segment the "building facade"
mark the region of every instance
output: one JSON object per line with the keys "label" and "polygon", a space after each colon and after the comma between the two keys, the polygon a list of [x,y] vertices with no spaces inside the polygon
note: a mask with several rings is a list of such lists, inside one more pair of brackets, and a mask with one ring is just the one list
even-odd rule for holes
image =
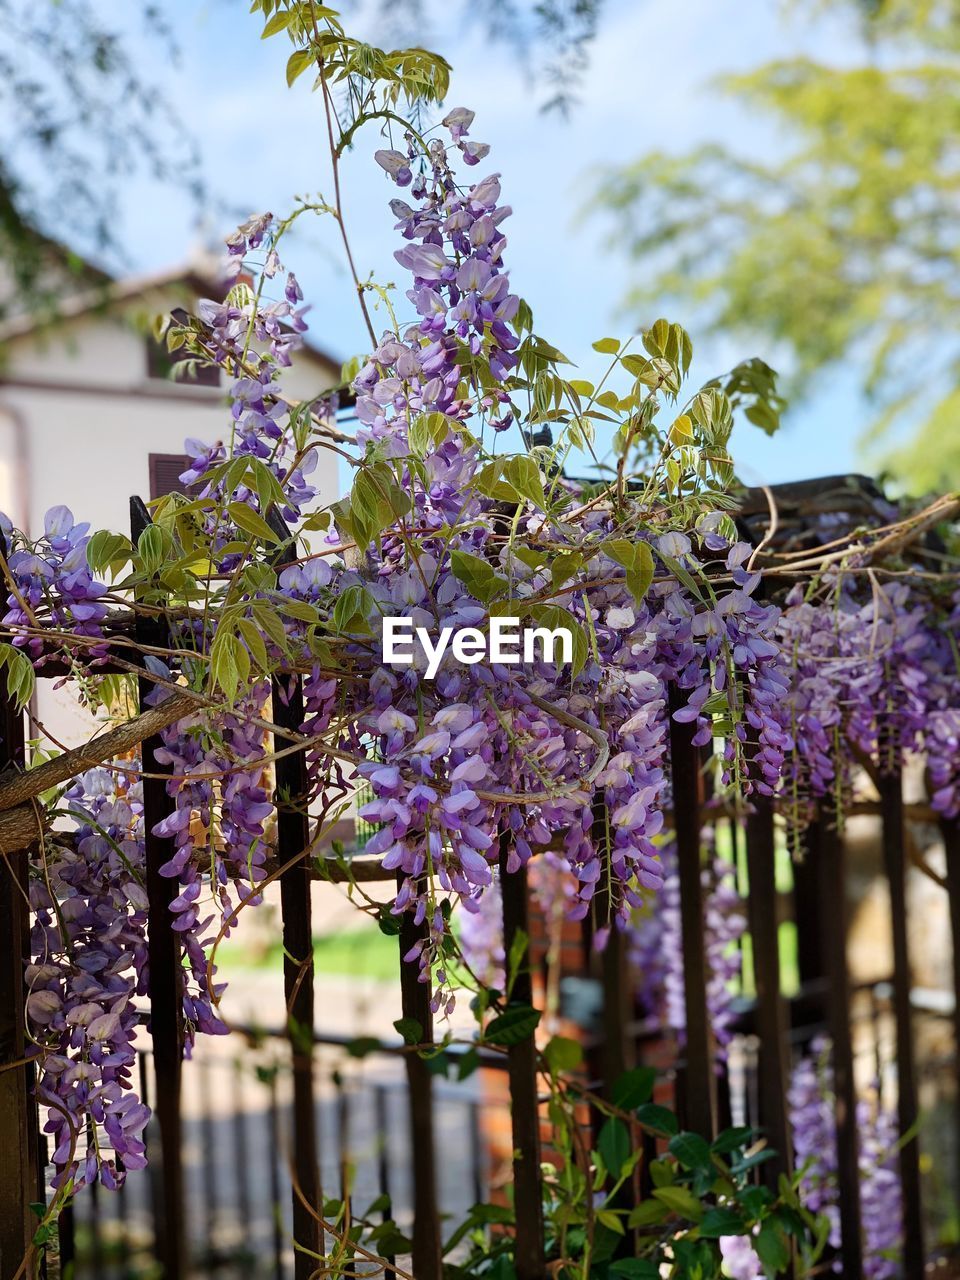
{"label": "building facade", "polygon": [[[201,370],[187,382],[171,379],[170,356],[152,337],[153,320],[178,308],[193,309],[199,298],[225,295],[214,264],[201,262],[184,269],[148,278],[114,281],[95,271],[70,278],[74,292],[62,298],[54,323],[22,311],[0,324],[0,507],[18,527],[38,537],[43,531],[44,512],[59,503],[69,507],[78,521],[89,521],[92,528],[129,533],[129,499],[133,494],[148,500],[178,487],[177,475],[185,469],[184,439],[218,440],[230,431],[230,415],[219,369]],[[284,380],[285,393],[296,399],[310,399],[340,382],[340,364],[309,344],[298,350]],[[89,734],[90,718],[65,694],[42,693],[39,720],[64,745],[73,745]],[[323,450],[312,478],[323,506],[336,499],[338,490],[336,456]]]}

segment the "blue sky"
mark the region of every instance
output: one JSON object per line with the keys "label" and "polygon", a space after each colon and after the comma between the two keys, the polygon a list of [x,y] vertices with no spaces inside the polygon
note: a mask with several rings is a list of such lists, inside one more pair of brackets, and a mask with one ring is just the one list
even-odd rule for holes
{"label": "blue sky", "polygon": [[[508,48],[488,45],[479,26],[464,19],[465,8],[427,0],[428,30],[418,41],[445,54],[454,66],[449,105],[468,105],[478,113],[472,136],[492,145],[486,166],[501,172],[504,197],[515,209],[508,228],[513,286],[533,307],[538,330],[575,361],[586,378],[598,367],[590,343],[599,336],[629,333],[629,321],[616,313],[630,269],[604,242],[601,225],[576,218],[591,190],[592,170],[656,147],[670,151],[712,138],[767,156],[784,143],[766,122],[751,117],[723,96],[712,80],[724,72],[746,70],[769,57],[800,52],[841,57],[853,36],[834,20],[788,17],[780,0],[610,0],[576,109],[569,120],[539,112],[544,88],[532,83]],[[261,43],[258,19],[248,15],[243,0],[171,0],[183,64],[172,72],[153,45],[141,44],[145,75],[163,85],[201,141],[205,173],[211,189],[241,215],[267,208],[283,214],[296,196],[330,192],[319,101],[309,91],[309,76],[287,91],[283,71],[289,48],[283,36]],[[746,423],[734,433],[733,453],[747,483],[771,482],[857,469],[856,438],[867,416],[851,377],[826,378],[818,393],[789,413],[783,430],[772,440]],[[284,260],[295,269],[313,306],[311,337],[340,359],[364,349],[364,336],[329,220],[315,220],[291,243]],[[195,212],[180,195],[137,178],[124,191],[119,232],[131,269],[153,271],[185,259],[200,237]],[[361,277],[371,270],[384,281],[397,279],[389,199],[395,191],[369,157],[377,141],[372,134],[342,166],[346,209]],[[698,339],[691,316],[668,314],[692,329],[696,352],[693,374],[701,380],[754,353],[777,365],[778,353],[759,344]],[[393,43],[370,14],[360,22],[369,38]],[[229,230],[229,216],[220,208],[205,232]]]}

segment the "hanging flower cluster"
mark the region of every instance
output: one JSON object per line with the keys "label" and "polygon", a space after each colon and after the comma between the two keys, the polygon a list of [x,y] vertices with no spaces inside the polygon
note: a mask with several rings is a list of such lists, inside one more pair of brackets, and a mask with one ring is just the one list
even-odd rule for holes
{"label": "hanging flower cluster", "polygon": [[960,818],[960,653],[956,637],[960,634],[960,592],[955,592],[944,611],[941,625],[929,629],[929,640],[924,657],[926,708],[923,736],[923,743],[928,767],[932,806],[947,820]]}
{"label": "hanging flower cluster", "polygon": [[197,1031],[209,1034],[226,1034],[228,1030],[215,1009],[223,986],[209,982],[216,965],[211,965],[210,949],[219,936],[228,936],[243,905],[256,905],[262,900],[257,888],[266,875],[266,829],[275,812],[271,796],[265,784],[263,732],[255,722],[268,697],[269,690],[259,683],[238,701],[230,715],[218,714],[215,723],[204,713],[179,721],[162,732],[163,746],[155,752],[156,763],[170,767],[172,777],[166,788],[174,803],[173,812],[153,829],[156,835],[172,838],[172,856],[160,867],[160,874],[177,880],[180,891],[171,903],[172,928],[179,933],[189,978],[183,1001],[185,1036],[188,1053]]}
{"label": "hanging flower cluster", "polygon": [[[103,599],[106,587],[94,578],[87,560],[89,523],[76,523],[72,512],[65,505],[49,509],[44,518],[44,537],[31,545],[17,545],[9,556],[8,567],[17,589],[8,597],[8,609],[2,621],[13,633],[13,645],[24,648],[36,659],[48,646],[40,630],[60,631],[66,636],[99,637],[109,609]],[[0,530],[9,543],[16,540],[9,517],[0,515]],[[96,654],[96,647],[86,646],[85,655]]]}
{"label": "hanging flower cluster", "polygon": [[114,769],[96,768],[81,776],[64,794],[64,808],[71,824],[71,843],[53,838],[44,848],[42,874],[31,882],[30,895],[34,918],[31,936],[32,963],[26,968],[28,1029],[42,1061],[37,1094],[47,1114],[45,1130],[53,1136],[57,1186],[71,1181],[76,1189],[98,1178],[108,1187],[117,1188],[129,1170],[145,1166],[143,1130],[150,1113],[137,1096],[132,1082],[136,1061],[134,1042],[139,1019],[135,999],[146,992],[146,939],[147,901],[144,884],[142,787],[129,779],[138,766],[127,760]]}
{"label": "hanging flower cluster", "polygon": [[[836,1250],[840,1247],[839,1184],[836,1129],[830,1042],[821,1037],[816,1039],[792,1071],[789,1090],[790,1119],[797,1168],[802,1172],[800,1191],[806,1210],[825,1215],[830,1224],[829,1245]],[[875,1100],[861,1099],[857,1108],[857,1133],[859,1153],[861,1219],[863,1227],[863,1276],[868,1280],[894,1280],[902,1274],[902,1203],[897,1160],[898,1133],[896,1114]],[[727,1236],[720,1241],[725,1268],[732,1280],[763,1280],[765,1273],[749,1236]],[[829,1267],[834,1274],[842,1274],[839,1257]]]}
{"label": "hanging flower cluster", "polygon": [[[895,1112],[862,1098],[857,1107],[861,1211],[864,1233],[864,1275],[870,1280],[892,1280],[899,1275],[902,1232],[902,1208],[897,1156],[898,1133]],[[839,1247],[838,1168],[830,1042],[820,1039],[812,1044],[809,1054],[798,1062],[790,1078],[789,1101],[797,1167],[805,1169],[803,1181],[806,1205],[813,1211],[826,1213],[832,1225],[830,1244]],[[839,1262],[833,1268],[839,1273]]]}
{"label": "hanging flower cluster", "polygon": [[960,696],[960,664],[951,638],[957,622],[956,611],[940,623],[930,600],[908,582],[874,583],[866,598],[852,575],[831,574],[815,594],[796,586],[790,591],[777,630],[777,641],[792,658],[793,671],[785,701],[795,745],[780,783],[796,821],[803,821],[813,800],[833,796],[838,814],[852,787],[858,752],[887,773],[902,767],[906,753],[923,751],[929,764],[933,805],[950,817],[960,809],[955,788]]}
{"label": "hanging flower cluster", "polygon": [[[664,1031],[673,1029],[682,1044],[685,1039],[686,1013],[680,902],[680,887],[675,844],[671,843],[662,850],[666,881],[655,902],[636,916],[628,931],[628,952],[635,978],[638,1001],[647,1014],[657,1019]],[[738,943],[747,929],[745,906],[737,890],[735,867],[715,855],[703,869],[705,955],[707,967],[707,1007],[719,1058],[723,1058],[732,1037],[736,994],[741,972],[741,955]],[[704,832],[707,841],[712,843],[712,832]]]}

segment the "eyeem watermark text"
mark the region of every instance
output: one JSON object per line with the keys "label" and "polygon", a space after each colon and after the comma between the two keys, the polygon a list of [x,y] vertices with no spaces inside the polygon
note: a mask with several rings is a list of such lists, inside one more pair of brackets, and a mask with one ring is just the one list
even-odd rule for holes
{"label": "eyeem watermark text", "polygon": [[491,616],[488,633],[474,627],[441,627],[435,641],[426,627],[414,627],[411,617],[396,616],[383,618],[382,652],[384,663],[398,666],[415,665],[415,645],[419,646],[426,660],[425,675],[428,680],[434,678],[448,649],[455,661],[469,666],[486,661],[496,664],[534,663],[539,658],[548,663],[560,662],[570,664],[573,660],[573,634],[567,628],[522,627],[520,618],[507,616]]}

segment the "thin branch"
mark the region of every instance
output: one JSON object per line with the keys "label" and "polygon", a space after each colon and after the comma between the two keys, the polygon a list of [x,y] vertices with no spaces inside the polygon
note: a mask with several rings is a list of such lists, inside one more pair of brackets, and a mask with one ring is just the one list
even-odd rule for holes
{"label": "thin branch", "polygon": [[138,716],[92,739],[82,746],[67,752],[25,773],[19,773],[0,781],[0,815],[24,805],[47,790],[118,755],[127,753],[143,741],[196,710],[195,698],[185,693],[176,694]]}

